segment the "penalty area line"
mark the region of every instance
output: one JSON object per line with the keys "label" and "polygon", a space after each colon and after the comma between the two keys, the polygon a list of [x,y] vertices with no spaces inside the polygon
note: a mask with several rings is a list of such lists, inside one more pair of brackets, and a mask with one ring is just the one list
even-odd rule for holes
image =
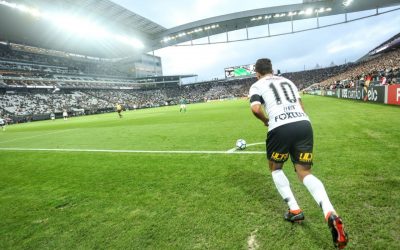
{"label": "penalty area line", "polygon": [[55,152],[93,152],[116,153],[138,153],[161,154],[265,154],[265,151],[236,151],[232,152],[228,151],[204,151],[198,150],[200,151],[172,150],[123,150],[101,149],[65,149],[59,148],[55,149],[49,148],[0,148],[0,151],[34,151],[38,152],[42,151]]}

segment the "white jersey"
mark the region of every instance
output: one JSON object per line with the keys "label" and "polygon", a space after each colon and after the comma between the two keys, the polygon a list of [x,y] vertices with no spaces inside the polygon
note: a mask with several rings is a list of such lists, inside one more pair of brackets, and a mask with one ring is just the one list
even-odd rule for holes
{"label": "white jersey", "polygon": [[5,119],[4,121],[1,117],[0,120],[0,126],[4,126],[5,124]]}
{"label": "white jersey", "polygon": [[259,80],[250,87],[249,93],[251,105],[258,104],[264,104],[269,120],[269,131],[270,131],[279,126],[290,123],[305,120],[309,120],[308,116],[306,115],[301,106],[299,101],[300,97],[297,87],[289,80],[283,77],[279,76],[267,75]]}

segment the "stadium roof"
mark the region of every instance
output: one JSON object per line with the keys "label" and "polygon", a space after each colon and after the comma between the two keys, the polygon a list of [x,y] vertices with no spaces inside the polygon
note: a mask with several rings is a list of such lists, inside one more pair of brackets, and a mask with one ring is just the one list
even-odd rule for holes
{"label": "stadium roof", "polygon": [[[93,40],[86,37],[72,37],[70,33],[66,32],[59,28],[60,23],[54,22],[50,19],[40,18],[34,13],[25,13],[18,8],[13,9],[6,3],[15,4],[22,6],[26,6],[34,10],[38,10],[44,13],[49,13],[54,15],[54,19],[63,13],[67,13],[73,17],[83,17],[88,20],[93,20],[97,25],[113,31],[113,34],[118,34],[125,37],[133,37],[139,39],[144,44],[150,44],[156,35],[167,29],[108,0],[37,0],[33,1],[25,0],[10,0],[0,1],[0,40],[2,40],[49,49],[64,51],[85,55],[108,58],[125,57],[131,54],[136,54],[138,50],[120,41],[109,39],[103,39]],[[74,25],[79,26],[79,23],[73,23]]]}
{"label": "stadium roof", "polygon": [[[288,5],[244,11],[205,19],[189,23],[168,29],[146,18],[132,12],[108,0],[37,0],[33,1],[25,0],[0,0],[0,40],[7,41],[55,50],[91,56],[107,58],[129,57],[161,48],[188,42],[191,44],[193,40],[204,38],[219,34],[226,33],[226,40],[221,42],[231,42],[228,32],[260,26],[284,22],[294,22],[299,20],[313,18],[317,20],[315,28],[319,28],[318,19],[327,16],[344,14],[343,22],[347,22],[347,13],[377,9],[375,14],[379,14],[379,9],[394,6],[400,6],[400,0],[385,0],[375,1],[353,0],[306,0],[301,4]],[[84,17],[102,28],[112,31],[112,36],[104,36],[104,34],[95,34],[95,28],[82,22],[77,21],[79,17]],[[66,23],[60,23],[61,12],[72,14]],[[87,25],[84,33],[77,36],[70,35]],[[37,10],[41,12],[52,13],[49,18],[45,19],[40,16]],[[63,25],[75,32],[65,31],[59,27]],[[135,48],[131,45],[137,42],[144,48]],[[268,33],[259,35],[261,37],[267,37],[272,35]],[[241,40],[255,39],[247,35]],[[292,32],[298,32],[292,28]]]}
{"label": "stadium roof", "polygon": [[[355,0],[306,0],[299,4],[285,5],[281,6],[257,9],[234,13],[205,19],[189,23],[166,30],[157,38],[161,41],[159,46],[163,47],[169,45],[173,45],[189,41],[222,33],[243,29],[248,29],[256,26],[269,25],[286,22],[293,22],[305,19],[316,19],[316,28],[321,28],[318,23],[318,19],[323,17],[337,15],[343,15],[343,20],[337,24],[347,22],[347,13],[358,12],[368,10],[376,10],[375,15],[379,14],[378,9],[386,7],[399,6],[400,0],[383,0],[377,1]],[[247,36],[240,40],[255,39]],[[266,33],[263,37],[271,36],[265,28]],[[230,42],[229,38],[227,33],[225,42]],[[292,24],[292,32],[299,32],[294,29]]]}

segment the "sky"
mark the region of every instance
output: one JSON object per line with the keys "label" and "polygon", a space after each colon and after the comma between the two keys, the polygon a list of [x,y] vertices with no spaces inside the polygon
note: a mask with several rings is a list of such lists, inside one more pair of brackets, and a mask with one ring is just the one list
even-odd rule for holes
{"label": "sky", "polygon": [[[400,32],[400,10],[393,12],[325,28],[285,35],[238,42],[209,45],[185,46],[174,46],[156,50],[153,54],[162,58],[163,70],[163,75],[172,75],[195,74],[199,76],[188,80],[193,82],[210,80],[216,78],[224,79],[224,68],[254,63],[257,59],[266,57],[271,59],[275,71],[280,69],[282,73],[314,69],[318,65],[325,68],[333,63],[337,65],[355,61],[377,46]],[[111,0],[114,2],[164,27],[169,28],[211,17],[248,10],[283,5],[302,3],[302,0],[254,0],[250,1],[236,0],[168,0],[137,1],[125,0]],[[276,34],[290,31],[290,23],[278,25],[271,25],[271,33]],[[316,27],[316,20],[295,22],[295,30]],[[320,26],[344,20],[344,15],[320,18]],[[250,37],[267,35],[266,26],[260,26],[249,30]],[[373,14],[375,10],[347,15],[349,20]],[[241,38],[245,37],[245,30],[230,33],[231,38]],[[212,41],[219,41],[223,38],[217,36],[212,38]]]}

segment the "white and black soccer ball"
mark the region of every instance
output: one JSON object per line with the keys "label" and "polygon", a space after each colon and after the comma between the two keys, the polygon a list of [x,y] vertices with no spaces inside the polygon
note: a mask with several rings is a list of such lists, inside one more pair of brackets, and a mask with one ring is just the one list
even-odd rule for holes
{"label": "white and black soccer ball", "polygon": [[247,145],[245,140],[243,139],[238,139],[236,142],[236,148],[240,150],[244,150],[245,149]]}

